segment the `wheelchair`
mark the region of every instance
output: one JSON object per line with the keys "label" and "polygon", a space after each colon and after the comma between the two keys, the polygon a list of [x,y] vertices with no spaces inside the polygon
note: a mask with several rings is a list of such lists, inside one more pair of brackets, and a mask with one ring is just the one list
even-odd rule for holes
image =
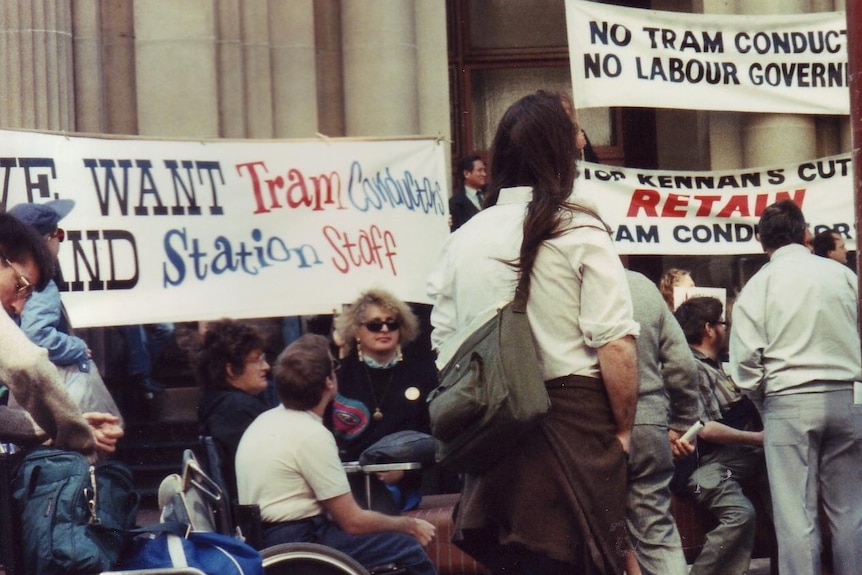
{"label": "wheelchair", "polygon": [[[259,549],[262,556],[264,571],[267,575],[379,575],[400,573],[394,566],[387,566],[369,571],[349,556],[329,547],[312,543],[287,543],[260,549],[260,541],[246,540],[249,544]],[[0,571],[8,575],[28,575],[24,569],[18,515],[10,488],[19,457],[15,454],[0,452]],[[184,473],[191,473],[191,481],[204,488],[197,494],[207,501],[207,512],[213,515],[211,520],[217,531],[235,536],[236,525],[232,524],[229,507],[226,503],[223,489],[200,468],[192,451],[188,449],[184,457]],[[198,569],[189,567],[107,571],[99,575],[207,575]],[[254,506],[242,506],[241,514],[246,524],[246,529],[253,535],[261,533],[259,509]]]}
{"label": "wheelchair", "polygon": [[[349,556],[335,549],[315,543],[285,543],[263,548],[262,522],[258,505],[230,505],[223,501],[223,494],[227,492],[225,479],[221,469],[223,458],[220,446],[209,436],[201,436],[199,439],[203,461],[210,479],[214,482],[213,490],[217,489],[222,495],[222,500],[214,503],[213,510],[221,532],[227,526],[232,526],[240,531],[248,543],[261,551],[265,573],[283,575],[294,574],[325,575],[336,574],[401,575],[406,570],[393,564],[380,565],[367,570],[358,562]],[[400,464],[399,469],[415,469],[417,464]],[[366,480],[366,495],[369,508],[371,503],[370,489]]]}
{"label": "wheelchair", "polygon": [[239,532],[249,545],[261,550],[265,574],[290,575],[402,575],[406,570],[393,564],[378,565],[368,570],[350,556],[333,548],[314,543],[286,543],[263,547],[262,523],[259,506],[255,505],[231,505],[225,500],[226,486],[225,479],[221,469],[223,458],[221,450],[212,437],[202,435],[199,439],[201,453],[206,472],[197,464],[194,453],[187,449],[184,459],[184,465],[191,463],[200,475],[198,479],[204,493],[212,492],[207,495],[215,523],[215,529],[224,533]]}

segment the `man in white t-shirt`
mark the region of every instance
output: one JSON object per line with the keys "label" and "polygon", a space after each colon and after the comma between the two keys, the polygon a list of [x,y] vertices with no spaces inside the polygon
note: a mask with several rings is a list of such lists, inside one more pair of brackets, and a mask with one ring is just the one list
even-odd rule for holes
{"label": "man in white t-shirt", "polygon": [[367,568],[393,563],[415,575],[428,575],[437,573],[423,548],[434,538],[435,528],[428,522],[413,517],[390,516],[360,508],[354,499],[331,432],[323,426],[322,417],[325,409],[337,393],[336,363],[331,356],[328,342],[322,335],[306,334],[287,347],[276,360],[273,370],[274,380],[282,405],[262,413],[244,433],[236,454],[238,497],[241,504],[259,505],[264,525],[264,542],[266,546],[290,542],[314,542],[332,547],[352,557]]}

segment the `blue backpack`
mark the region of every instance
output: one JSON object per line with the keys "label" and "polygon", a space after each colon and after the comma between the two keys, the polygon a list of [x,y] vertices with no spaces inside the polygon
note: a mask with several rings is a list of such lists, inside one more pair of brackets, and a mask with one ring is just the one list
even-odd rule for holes
{"label": "blue backpack", "polygon": [[25,453],[12,485],[12,493],[21,517],[23,553],[27,573],[34,575],[59,574],[68,575],[101,572],[113,568],[130,538],[128,531],[134,524],[139,499],[134,489],[131,471],[122,463],[114,461],[93,465],[80,453],[51,448],[37,448]]}

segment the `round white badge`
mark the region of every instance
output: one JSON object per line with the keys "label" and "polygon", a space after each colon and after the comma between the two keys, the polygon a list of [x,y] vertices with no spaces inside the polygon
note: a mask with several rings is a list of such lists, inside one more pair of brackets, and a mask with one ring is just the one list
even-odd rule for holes
{"label": "round white badge", "polygon": [[420,396],[420,392],[418,388],[411,386],[405,390],[404,395],[407,400],[413,401],[417,400]]}

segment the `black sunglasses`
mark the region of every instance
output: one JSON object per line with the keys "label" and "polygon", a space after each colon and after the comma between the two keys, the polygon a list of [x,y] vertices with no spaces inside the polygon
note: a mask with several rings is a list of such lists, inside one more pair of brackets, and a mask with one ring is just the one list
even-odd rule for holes
{"label": "black sunglasses", "polygon": [[396,320],[383,321],[377,320],[371,320],[373,321],[366,322],[362,324],[370,331],[376,333],[381,331],[385,325],[389,331],[397,331],[400,327],[400,321]]}

